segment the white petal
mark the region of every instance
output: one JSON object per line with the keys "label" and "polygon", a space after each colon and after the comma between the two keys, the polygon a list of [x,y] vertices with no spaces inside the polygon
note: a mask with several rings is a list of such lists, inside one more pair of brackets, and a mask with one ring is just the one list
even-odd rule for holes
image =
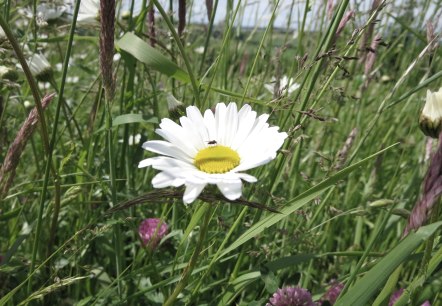
{"label": "white petal", "polygon": [[235,200],[239,198],[241,195],[242,188],[242,184],[240,180],[233,183],[229,183],[221,182],[217,184],[217,185],[219,189],[227,199],[231,200]]}
{"label": "white petal", "polygon": [[152,165],[152,159],[154,158],[147,158],[149,159],[145,159],[139,162],[138,167],[139,168],[147,167]]}
{"label": "white petal", "polygon": [[163,188],[171,186],[176,187],[178,187],[184,184],[184,179],[177,178],[165,172],[159,172],[152,180],[152,184],[154,188]]}
{"label": "white petal", "polygon": [[277,132],[278,127],[272,127],[265,129],[261,133],[260,138],[256,138],[248,140],[247,146],[242,147],[241,151],[237,153],[239,153],[241,157],[241,162],[239,166],[232,170],[236,172],[243,171],[263,165],[269,162],[275,158],[277,154],[277,151],[282,145],[287,136],[287,133],[281,133]]}
{"label": "white petal", "polygon": [[238,114],[238,121],[239,119],[237,133],[232,141],[231,146],[232,149],[237,150],[241,146],[252,130],[252,129],[255,124],[256,116],[256,112],[252,111],[250,105],[244,105],[241,109]]}
{"label": "white petal", "polygon": [[[157,156],[152,158],[146,159],[140,162],[139,168],[148,166],[152,166],[155,169],[170,172],[183,171],[187,171],[191,170],[194,171],[198,171],[193,165],[174,158],[163,156]],[[173,176],[178,176],[177,173]]]}
{"label": "white petal", "polygon": [[209,133],[204,121],[204,119],[201,113],[197,107],[193,106],[189,106],[186,110],[188,119],[191,120],[195,128],[195,131],[199,133],[201,138],[205,145],[206,146],[208,141],[210,141]]}
{"label": "white petal", "polygon": [[186,131],[193,139],[193,143],[197,150],[200,150],[206,147],[207,145],[208,134],[207,129],[204,124],[203,119],[198,110],[199,118],[194,119],[191,117],[184,117],[184,116],[180,118],[180,122],[182,126]]}
{"label": "white petal", "polygon": [[227,107],[225,129],[224,141],[227,146],[231,146],[236,135],[238,131],[238,113],[236,103],[231,102]]}
{"label": "white petal", "polygon": [[207,129],[208,134],[209,138],[207,141],[216,140],[217,135],[215,122],[215,118],[213,112],[209,109],[205,111],[204,116],[204,123]]}
{"label": "white petal", "polygon": [[187,130],[173,121],[167,118],[163,118],[160,124],[161,129],[166,132],[170,133],[169,137],[171,137],[175,140],[170,142],[174,143],[178,147],[184,151],[185,148],[188,152],[185,152],[192,154],[197,151],[194,147],[198,144],[194,140],[191,133]]}
{"label": "white petal", "polygon": [[224,145],[228,145],[225,140],[226,128],[227,123],[226,120],[226,114],[227,110],[226,109],[226,105],[223,103],[219,103],[216,105],[215,116],[215,120],[216,138],[213,140],[216,140],[219,144]]}
{"label": "white petal", "polygon": [[239,178],[250,183],[254,183],[257,182],[257,178],[248,174],[242,173],[236,173]]}
{"label": "white petal", "polygon": [[268,118],[268,114],[264,114],[256,119],[254,125],[246,139],[241,143],[237,149],[237,151],[241,158],[248,155],[252,154],[256,154],[258,152],[254,151],[258,148],[251,146],[257,143],[263,143],[269,140],[269,138],[263,136],[263,130],[265,131],[266,128],[268,128],[268,124],[266,122]]}
{"label": "white petal", "polygon": [[238,166],[231,171],[233,171],[237,172],[241,171],[245,171],[268,163],[274,159],[276,157],[268,156],[267,157],[263,157],[259,159],[252,160],[242,163]]}
{"label": "white petal", "polygon": [[186,189],[184,194],[183,196],[183,200],[186,204],[191,203],[199,196],[201,192],[204,188],[206,184],[188,184],[187,186],[186,184]]}
{"label": "white petal", "polygon": [[144,143],[143,142],[142,148],[160,154],[176,158],[189,163],[191,163],[194,161],[190,157],[181,150],[174,145],[166,141],[156,140],[152,141],[148,141]]}

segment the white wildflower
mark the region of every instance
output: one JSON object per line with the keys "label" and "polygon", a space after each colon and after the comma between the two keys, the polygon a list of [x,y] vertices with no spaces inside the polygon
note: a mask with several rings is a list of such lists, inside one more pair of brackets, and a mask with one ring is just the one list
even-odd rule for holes
{"label": "white wildflower", "polygon": [[209,109],[202,115],[198,108],[191,106],[187,107],[186,112],[187,116],[180,117],[181,126],[167,118],[162,120],[156,133],[166,140],[146,141],[142,148],[162,155],[143,160],[139,164],[139,168],[150,166],[161,171],[152,180],[153,188],[160,188],[185,185],[186,189],[182,200],[186,203],[191,203],[196,199],[207,184],[215,184],[226,198],[230,200],[238,199],[242,193],[242,180],[252,183],[258,181],[255,177],[241,172],[266,164],[275,158],[278,150],[282,145],[287,136],[286,132],[279,132],[276,126],[270,127],[267,121],[270,115],[264,114],[258,117],[249,105],[244,105],[238,112],[236,103],[231,103],[227,106],[223,103],[218,103],[214,113]]}

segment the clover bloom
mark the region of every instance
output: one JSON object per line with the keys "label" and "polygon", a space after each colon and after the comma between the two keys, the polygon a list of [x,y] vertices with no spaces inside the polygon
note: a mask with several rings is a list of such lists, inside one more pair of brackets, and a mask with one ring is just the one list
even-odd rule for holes
{"label": "clover bloom", "polygon": [[236,103],[231,103],[227,106],[223,103],[217,103],[214,114],[209,108],[203,115],[194,105],[186,108],[186,115],[180,118],[180,125],[167,118],[162,120],[156,132],[167,141],[157,140],[145,142],[142,148],[163,155],[142,160],[139,164],[139,168],[150,166],[161,171],[151,180],[154,188],[176,187],[185,185],[186,189],[182,199],[186,203],[191,203],[196,199],[207,184],[215,184],[226,198],[230,200],[238,199],[242,192],[242,180],[249,182],[257,182],[256,177],[240,172],[268,163],[276,157],[277,151],[281,146],[288,134],[279,131],[277,126],[270,127],[267,121],[270,115],[266,114],[259,116],[246,104],[238,112]]}
{"label": "clover bloom", "polygon": [[321,299],[321,304],[325,302],[326,301],[328,301],[329,304],[334,305],[341,292],[344,287],[344,284],[336,281],[332,281],[331,286],[324,294]]}
{"label": "clover bloom", "polygon": [[270,299],[266,306],[316,306],[312,299],[310,292],[306,289],[299,287],[283,287],[285,288],[278,289],[273,295]]}
{"label": "clover bloom", "polygon": [[[403,293],[404,289],[402,288],[398,290],[391,295],[388,306],[393,306],[399,299]],[[423,301],[425,302],[420,305],[422,306],[431,306],[431,303],[427,300],[428,301]]]}
{"label": "clover bloom", "polygon": [[162,220],[158,218],[147,218],[140,223],[139,230],[139,235],[144,245],[148,245],[154,248],[157,246],[160,241],[166,234],[168,230],[168,227],[166,223],[162,222]]}
{"label": "clover bloom", "polygon": [[436,92],[432,92],[428,89],[427,92],[426,101],[419,120],[419,124],[421,129],[425,135],[435,138],[439,138],[439,134],[442,130],[442,87]]}

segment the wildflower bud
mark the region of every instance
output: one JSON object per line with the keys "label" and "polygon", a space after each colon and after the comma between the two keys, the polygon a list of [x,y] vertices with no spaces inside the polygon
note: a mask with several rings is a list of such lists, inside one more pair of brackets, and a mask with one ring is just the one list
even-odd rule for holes
{"label": "wildflower bud", "polygon": [[148,246],[152,249],[155,249],[158,245],[160,241],[166,234],[168,230],[168,225],[158,218],[149,218],[142,221],[139,227],[139,235],[142,241],[144,246]]}
{"label": "wildflower bud", "polygon": [[302,306],[300,305],[307,306],[313,306],[315,305],[312,299],[310,292],[306,289],[299,287],[286,287],[277,290],[270,299],[266,306]]}
{"label": "wildflower bud", "polygon": [[368,204],[370,208],[377,208],[389,206],[395,203],[394,200],[386,199],[379,199],[381,200],[377,200]]}
{"label": "wildflower bud", "polygon": [[0,79],[5,80],[7,80],[13,82],[17,80],[18,79],[18,75],[16,71],[8,67],[4,66],[0,66]]}
{"label": "wildflower bud", "polygon": [[51,80],[53,71],[49,63],[45,57],[41,54],[35,54],[29,59],[28,64],[32,74],[37,78],[37,80],[44,82],[48,82]]}
{"label": "wildflower bud", "polygon": [[395,208],[390,212],[394,215],[400,216],[401,217],[405,219],[407,219],[409,218],[411,213],[407,209],[399,208]]}
{"label": "wildflower bud", "polygon": [[33,107],[33,105],[29,100],[25,100],[24,102],[24,106],[25,108],[29,108]]}
{"label": "wildflower bud", "polygon": [[429,90],[427,90],[427,95],[425,104],[419,119],[419,125],[424,134],[434,138],[438,138],[440,133],[442,130],[442,88],[440,88],[438,92],[432,92]]}
{"label": "wildflower bud", "polygon": [[172,94],[168,93],[167,96],[167,101],[169,114],[172,119],[177,119],[182,116],[184,115],[184,107],[183,103],[177,100]]}

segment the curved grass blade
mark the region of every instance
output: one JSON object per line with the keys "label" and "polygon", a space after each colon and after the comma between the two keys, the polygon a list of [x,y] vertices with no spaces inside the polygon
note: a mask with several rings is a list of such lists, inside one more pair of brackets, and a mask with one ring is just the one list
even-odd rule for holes
{"label": "curved grass blade", "polygon": [[238,239],[223,251],[220,255],[218,259],[221,258],[227,254],[261,233],[267,228],[270,227],[291,214],[296,211],[309,202],[320,195],[324,191],[345,177],[350,173],[368,162],[377,156],[392,148],[398,144],[398,142],[352,165],[338,172],[334,175],[326,179],[288,202],[285,207],[281,210],[281,214],[273,214],[266,217],[255,224],[238,238]]}
{"label": "curved grass blade", "polygon": [[168,58],[160,52],[149,45],[141,39],[134,34],[129,32],[124,35],[121,39],[116,42],[116,48],[132,55],[138,60],[145,64],[149,67],[167,76],[172,77],[182,82],[186,83],[190,83],[190,78],[187,72],[182,69]]}
{"label": "curved grass blade", "polygon": [[411,233],[404,239],[382,259],[350,288],[347,293],[338,300],[335,305],[337,306],[354,305],[367,305],[370,299],[385,282],[395,269],[409,257],[420,245],[423,242],[438,229],[442,226],[442,221],[419,228],[418,232]]}

